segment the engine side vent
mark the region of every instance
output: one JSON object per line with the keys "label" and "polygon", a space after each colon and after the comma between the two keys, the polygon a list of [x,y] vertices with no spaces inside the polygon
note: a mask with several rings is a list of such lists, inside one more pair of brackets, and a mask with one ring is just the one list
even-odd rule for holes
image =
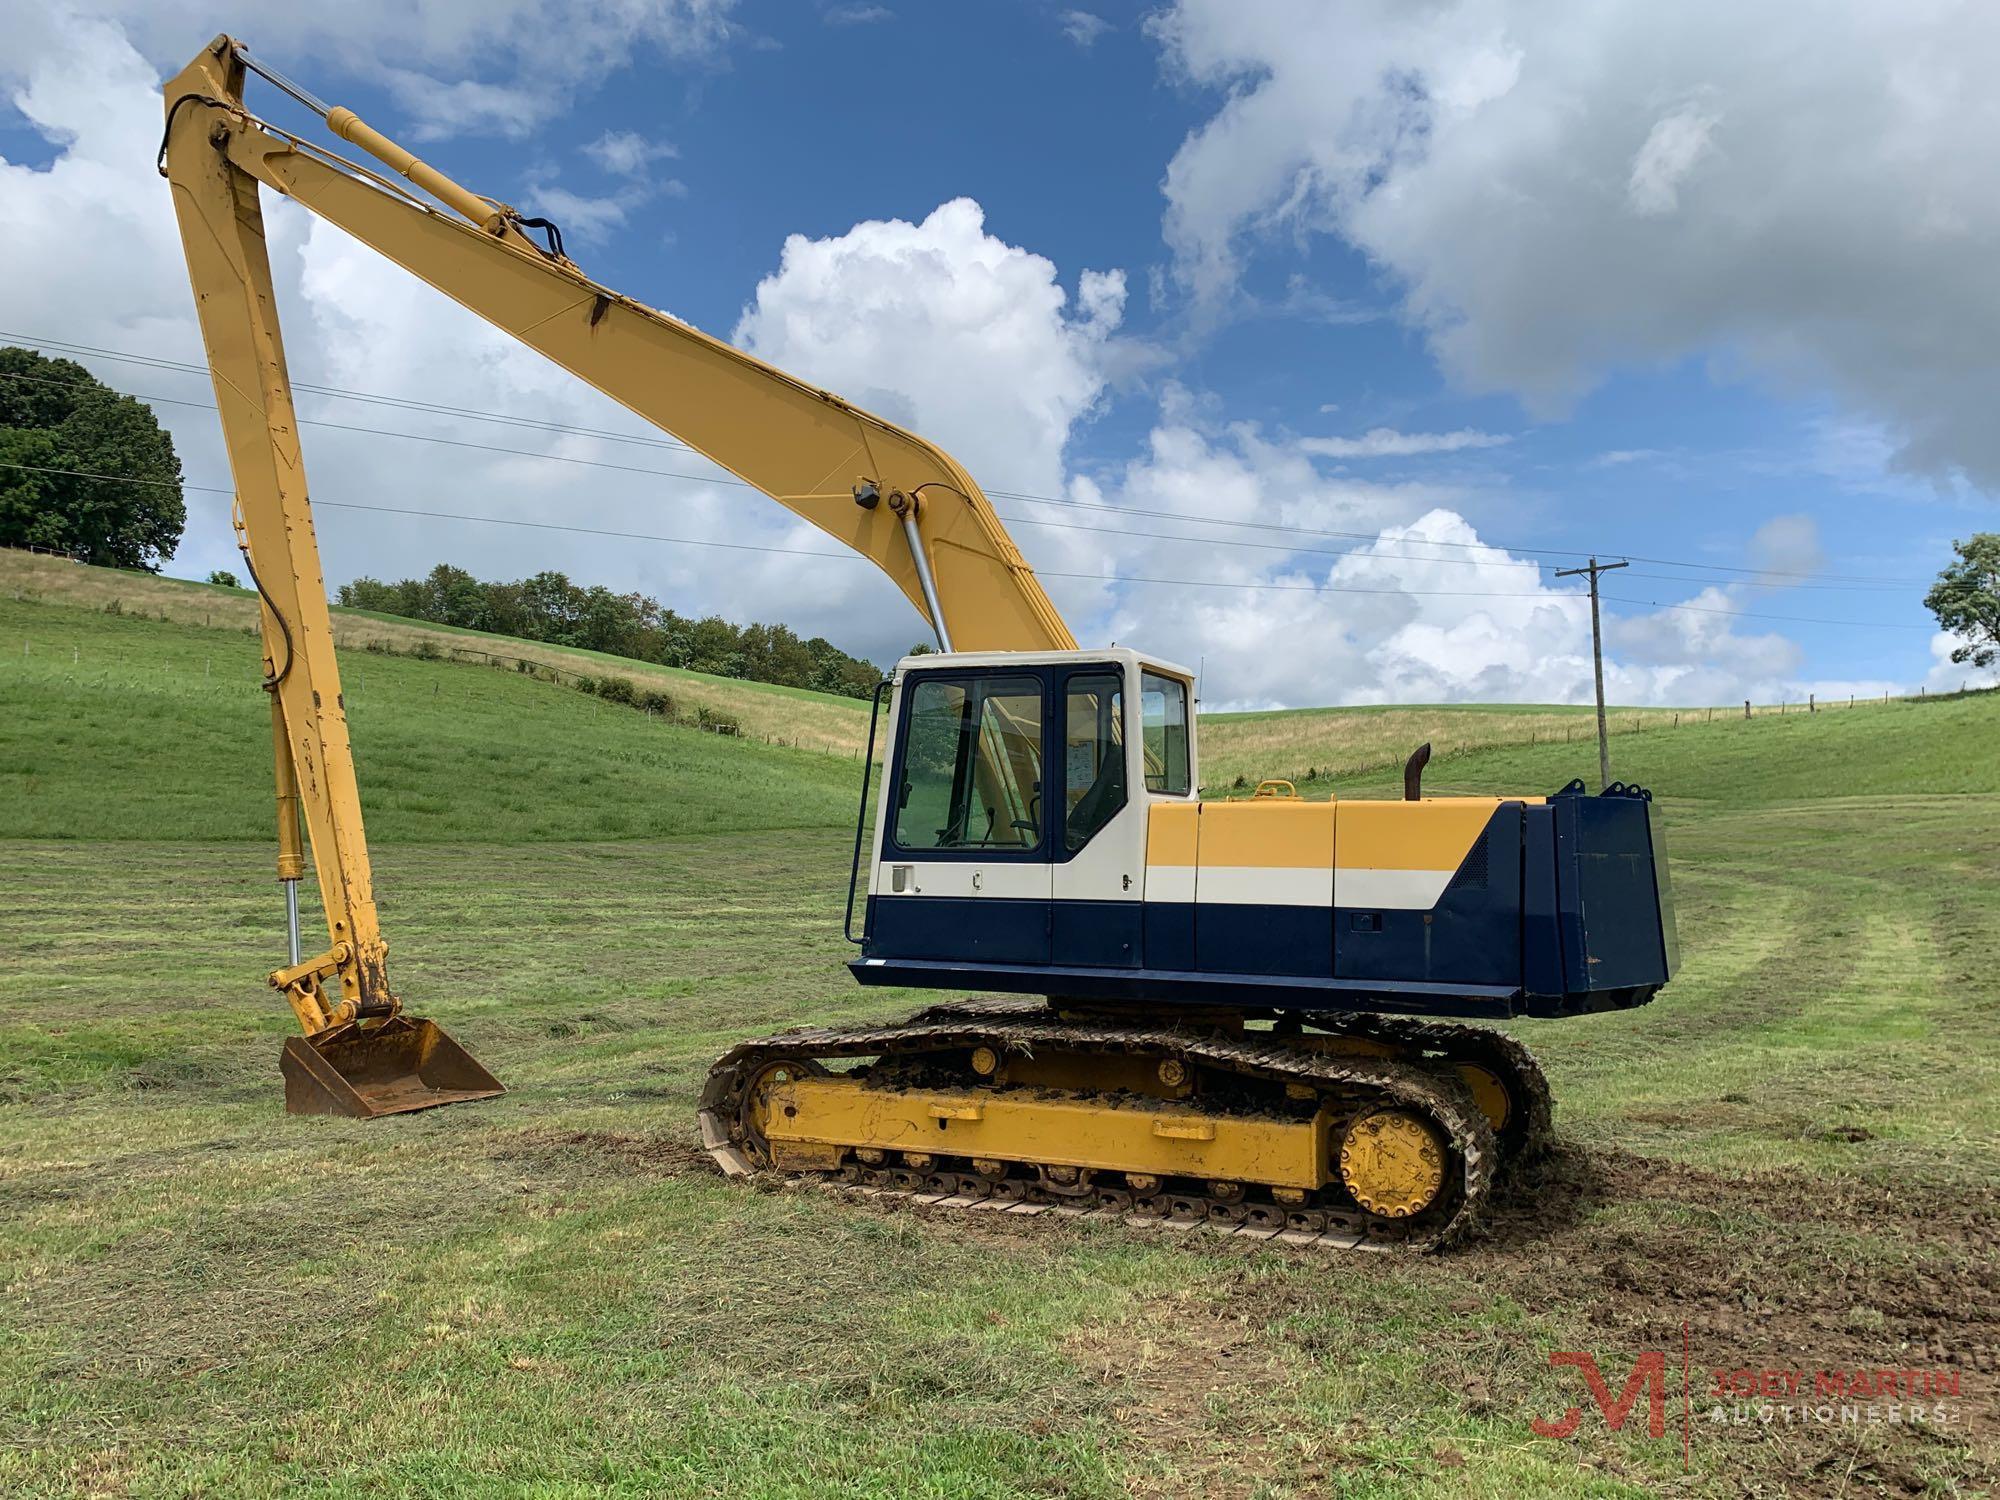
{"label": "engine side vent", "polygon": [[1485,890],[1488,885],[1489,861],[1489,840],[1487,832],[1482,833],[1445,889],[1447,893],[1462,890]]}

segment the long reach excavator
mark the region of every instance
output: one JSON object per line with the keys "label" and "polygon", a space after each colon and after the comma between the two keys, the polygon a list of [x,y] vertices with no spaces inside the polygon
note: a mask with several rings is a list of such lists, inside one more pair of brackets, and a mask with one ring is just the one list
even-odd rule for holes
{"label": "long reach excavator", "polygon": [[[1573,782],[1550,795],[1423,796],[1421,750],[1407,770],[1403,800],[1305,800],[1280,781],[1238,799],[1202,800],[1191,672],[1133,648],[1081,649],[971,475],[932,443],[590,279],[565,253],[559,228],[468,190],[342,108],[329,108],[224,35],[167,85],[161,167],[171,186],[235,482],[238,535],[259,595],[292,955],[271,977],[302,1024],[282,1056],[290,1110],[365,1116],[487,1097],[501,1085],[435,1024],[406,1015],[389,984],[260,208],[260,185],[296,201],[877,564],[931,626],[939,651],[906,657],[876,692],[846,903],[859,983],[970,993],[894,1024],[797,1029],[734,1047],[712,1067],[698,1104],[702,1143],[727,1175],[771,1174],[956,1207],[1105,1214],[1342,1247],[1441,1248],[1466,1233],[1508,1162],[1534,1153],[1550,1129],[1550,1094],[1528,1050],[1478,1019],[1573,1016],[1648,1002],[1678,962],[1664,854],[1646,791]],[[282,90],[375,164],[362,166],[246,110],[246,71]],[[304,816],[330,947],[302,957],[296,915]]]}

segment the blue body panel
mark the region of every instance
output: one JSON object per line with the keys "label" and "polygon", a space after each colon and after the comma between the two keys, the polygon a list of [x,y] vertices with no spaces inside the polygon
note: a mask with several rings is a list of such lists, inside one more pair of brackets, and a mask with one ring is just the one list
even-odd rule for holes
{"label": "blue body panel", "polygon": [[1327,907],[1201,903],[1194,907],[1196,970],[1210,974],[1258,974],[1330,979],[1333,975],[1333,920]]}
{"label": "blue body panel", "polygon": [[1349,1009],[1464,1016],[1565,1015],[1643,1004],[1672,974],[1670,917],[1645,794],[1620,787],[1589,797],[1576,784],[1542,804],[1502,803],[1435,906],[1427,911],[1209,903],[1034,901],[897,896],[868,898],[863,957],[850,967],[863,983],[1035,993],[1080,1000],[1243,1006],[1268,1009]]}
{"label": "blue body panel", "polygon": [[909,958],[1007,964],[1049,964],[1051,951],[1050,902],[991,898],[897,897],[887,899],[871,896],[868,902],[866,950]]}
{"label": "blue body panel", "polygon": [[1053,964],[1136,968],[1142,963],[1145,906],[1137,901],[1097,902],[1055,901],[1051,903],[1051,960]]}
{"label": "blue body panel", "polygon": [[1667,961],[1646,802],[1631,798],[1566,796],[1554,800],[1559,926],[1563,948],[1566,991],[1573,994],[1665,982]]}
{"label": "blue body panel", "polygon": [[1521,804],[1503,804],[1495,813],[1436,906],[1429,911],[1338,908],[1334,925],[1335,975],[1344,980],[1425,980],[1517,986],[1522,985]]}

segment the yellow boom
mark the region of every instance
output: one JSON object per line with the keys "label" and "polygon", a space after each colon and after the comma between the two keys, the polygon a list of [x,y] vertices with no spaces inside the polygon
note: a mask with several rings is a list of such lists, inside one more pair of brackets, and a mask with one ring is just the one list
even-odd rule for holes
{"label": "yellow boom", "polygon": [[[280,829],[280,875],[293,893],[302,865],[297,819],[303,813],[329,930],[329,949],[273,973],[312,1044],[287,1043],[288,1105],[296,1110],[372,1114],[495,1094],[499,1084],[430,1023],[410,1021],[388,983],[339,678],[261,217],[260,184],[294,199],[879,565],[926,618],[947,650],[1066,650],[1076,643],[974,480],[947,454],[912,434],[590,279],[567,257],[553,228],[544,247],[529,235],[538,222],[464,188],[343,109],[327,109],[221,35],[168,84],[161,170],[170,183],[236,488],[238,536],[261,597],[266,685],[272,692]],[[321,113],[331,130],[436,200],[257,119],[242,104],[247,67]]]}

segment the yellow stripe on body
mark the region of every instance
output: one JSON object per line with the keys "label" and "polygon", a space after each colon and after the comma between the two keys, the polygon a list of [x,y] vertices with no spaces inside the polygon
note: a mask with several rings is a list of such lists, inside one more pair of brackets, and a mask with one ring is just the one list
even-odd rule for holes
{"label": "yellow stripe on body", "polygon": [[1270,798],[1206,804],[1202,811],[1196,896],[1199,903],[1242,905],[1332,906],[1337,803]]}
{"label": "yellow stripe on body", "polygon": [[1501,803],[1498,798],[1453,798],[1416,802],[1350,802],[1343,804],[1339,822],[1335,900],[1342,907],[1425,911],[1435,906]]}
{"label": "yellow stripe on body", "polygon": [[1146,862],[1148,866],[1194,866],[1197,862],[1200,804],[1196,802],[1153,802],[1148,809]]}
{"label": "yellow stripe on body", "polygon": [[1422,801],[1350,801],[1340,804],[1336,866],[1343,871],[1351,869],[1457,871],[1502,801],[1497,798],[1454,798]]}
{"label": "yellow stripe on body", "polygon": [[1148,809],[1146,861],[1144,899],[1153,902],[1192,903],[1195,899],[1201,805],[1197,802],[1153,802]]}
{"label": "yellow stripe on body", "polygon": [[1147,900],[1286,906],[1315,905],[1427,910],[1434,906],[1503,801],[1498,798],[1452,798],[1421,801],[1305,801],[1277,798],[1229,802],[1156,804],[1148,811]]}

